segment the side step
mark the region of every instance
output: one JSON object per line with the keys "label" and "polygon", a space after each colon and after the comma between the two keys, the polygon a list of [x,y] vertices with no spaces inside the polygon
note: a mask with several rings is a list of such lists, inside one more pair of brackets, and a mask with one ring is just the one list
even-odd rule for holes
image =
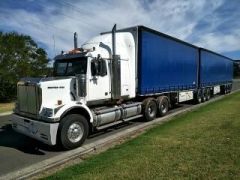
{"label": "side step", "polygon": [[141,114],[136,116],[135,116],[124,119],[117,121],[115,121],[115,122],[104,125],[97,127],[95,128],[98,130],[102,130],[110,127],[116,125],[126,122],[130,121],[134,119],[136,119],[144,116]]}

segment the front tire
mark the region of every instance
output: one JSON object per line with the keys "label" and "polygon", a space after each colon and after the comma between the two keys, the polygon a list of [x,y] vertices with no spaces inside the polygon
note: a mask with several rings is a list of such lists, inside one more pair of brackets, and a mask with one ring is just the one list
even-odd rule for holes
{"label": "front tire", "polygon": [[59,127],[58,137],[61,145],[64,149],[73,149],[78,147],[81,146],[87,137],[89,132],[89,125],[86,118],[84,116],[77,114],[72,114],[65,116],[61,121]]}

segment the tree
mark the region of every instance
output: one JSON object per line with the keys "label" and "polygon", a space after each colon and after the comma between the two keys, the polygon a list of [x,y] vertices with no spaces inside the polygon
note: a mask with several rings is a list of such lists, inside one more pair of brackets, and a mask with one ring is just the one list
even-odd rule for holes
{"label": "tree", "polygon": [[30,36],[19,34],[15,32],[6,33],[0,32],[0,101],[5,101],[16,97],[16,85],[20,78],[25,77],[33,77],[40,76],[45,74],[47,70],[47,62],[48,64],[47,54],[44,49],[38,47],[37,45]]}

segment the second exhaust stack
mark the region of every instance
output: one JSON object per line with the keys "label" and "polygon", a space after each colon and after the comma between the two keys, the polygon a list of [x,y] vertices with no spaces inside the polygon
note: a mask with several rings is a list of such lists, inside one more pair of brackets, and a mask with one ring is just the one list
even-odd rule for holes
{"label": "second exhaust stack", "polygon": [[74,34],[74,49],[77,49],[78,47],[78,36],[76,32]]}

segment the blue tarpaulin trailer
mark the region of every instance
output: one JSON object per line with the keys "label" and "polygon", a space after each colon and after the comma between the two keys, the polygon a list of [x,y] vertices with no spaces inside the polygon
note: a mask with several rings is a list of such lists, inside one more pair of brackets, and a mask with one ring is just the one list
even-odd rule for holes
{"label": "blue tarpaulin trailer", "polygon": [[135,37],[137,44],[137,78],[138,82],[137,91],[138,95],[142,96],[146,96],[150,94],[154,94],[183,91],[192,90],[196,94],[205,94],[208,89],[210,93],[218,92],[218,90],[214,91],[214,86],[222,86],[217,89],[223,89],[223,91],[231,89],[233,74],[233,61],[229,58],[209,50],[198,47],[191,44],[165,34],[143,26],[137,26],[137,38]]}
{"label": "blue tarpaulin trailer", "polygon": [[198,70],[199,52],[197,47],[187,43],[158,32],[156,32],[142,26],[139,30],[139,38],[138,45],[139,49],[138,64],[138,78],[139,84],[138,89],[138,93],[142,95],[156,93],[173,91],[193,89],[197,89],[198,79]]}
{"label": "blue tarpaulin trailer", "polygon": [[216,53],[210,51],[205,49],[200,49],[200,72],[199,76],[200,82],[200,87],[202,87],[218,85],[226,84],[231,82],[233,78],[233,61],[230,59],[226,57]]}

